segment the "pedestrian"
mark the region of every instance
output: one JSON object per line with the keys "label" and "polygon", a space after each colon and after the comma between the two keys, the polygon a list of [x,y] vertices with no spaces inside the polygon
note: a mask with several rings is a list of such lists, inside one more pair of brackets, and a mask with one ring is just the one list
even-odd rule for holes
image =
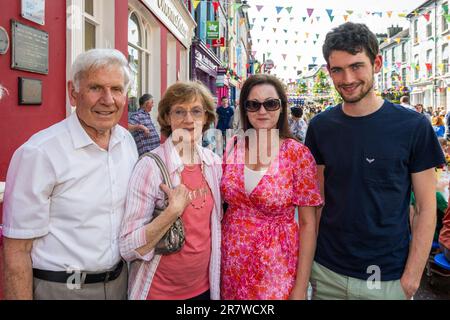
{"label": "pedestrian", "polygon": [[[195,82],[179,82],[168,88],[159,104],[158,119],[163,134],[169,138],[163,144],[153,151],[165,164],[171,181],[175,188],[171,191],[163,182],[161,172],[155,160],[148,157],[142,157],[136,166],[130,181],[125,214],[121,230],[120,245],[122,256],[131,263],[130,276],[129,298],[133,300],[207,300],[220,298],[220,253],[222,205],[219,184],[222,174],[221,159],[211,151],[201,146],[201,135],[215,120],[215,107],[212,96],[203,84]],[[156,245],[180,215],[184,226],[186,240],[180,251],[165,256],[154,250]],[[154,208],[166,208],[154,220]],[[165,193],[168,197],[168,205],[164,206]]]}
{"label": "pedestrian", "polygon": [[400,105],[406,108],[407,109],[416,111],[416,109],[409,104],[410,100],[408,96],[402,96],[400,99]]}
{"label": "pedestrian", "polygon": [[216,128],[222,131],[222,133],[224,137],[226,136],[226,132],[227,130],[232,128],[232,121],[234,113],[234,112],[233,108],[229,106],[229,102],[227,97],[222,97],[221,100],[221,106],[217,108],[216,112],[218,116],[218,120]]}
{"label": "pedestrian", "polygon": [[[222,195],[228,206],[222,225],[222,265],[221,298],[227,300],[306,299],[310,272],[315,246],[316,232],[315,207],[322,205],[317,178],[315,161],[307,148],[292,138],[288,124],[287,96],[281,83],[275,76],[265,75],[255,75],[246,80],[242,87],[240,96],[241,116],[245,135],[234,138],[228,145],[225,155],[224,174],[221,184]],[[297,207],[299,212],[300,228],[294,218]]]}
{"label": "pedestrian", "polygon": [[303,121],[303,110],[299,107],[294,107],[290,109],[291,111],[291,116],[289,119],[289,125],[291,132],[296,139],[304,144],[307,129],[307,125],[305,121],[304,119]]}
{"label": "pedestrian", "polygon": [[[445,162],[441,148],[430,124],[422,115],[378,97],[374,90],[374,77],[383,66],[376,36],[364,24],[348,23],[339,26],[327,34],[322,51],[334,85],[344,102],[325,112],[316,116],[309,125],[306,142],[317,162],[319,178],[325,202],[321,215],[315,258],[311,278],[313,289],[313,299],[411,299],[419,287],[423,270],[428,259],[436,223],[435,168]],[[408,222],[411,185],[415,193],[418,212],[413,225],[411,241]]]}
{"label": "pedestrian", "polygon": [[72,66],[71,78],[68,82],[68,95],[72,106],[76,107],[75,112],[66,119],[34,135],[14,153],[7,175],[3,217],[5,272],[5,298],[10,299],[127,299],[127,268],[120,256],[118,242],[120,224],[124,212],[126,192],[131,173],[137,159],[137,151],[132,137],[126,129],[118,125],[127,101],[127,91],[130,81],[130,72],[127,59],[121,52],[111,49],[93,49],[78,56]]}
{"label": "pedestrian", "polygon": [[139,98],[139,110],[131,115],[128,124],[128,129],[132,134],[138,150],[139,156],[141,156],[145,153],[149,152],[159,147],[160,138],[158,132],[155,127],[152,120],[151,113],[154,105],[153,96],[150,94],[146,93]]}

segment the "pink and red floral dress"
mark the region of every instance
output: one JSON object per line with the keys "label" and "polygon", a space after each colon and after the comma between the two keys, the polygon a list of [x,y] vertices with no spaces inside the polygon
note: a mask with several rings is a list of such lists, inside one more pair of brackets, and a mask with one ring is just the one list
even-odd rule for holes
{"label": "pink and red floral dress", "polygon": [[[267,173],[250,195],[246,193],[244,183],[244,163],[225,164],[221,188],[224,201],[229,204],[222,223],[221,299],[229,300],[276,300],[287,299],[295,283],[296,276],[299,244],[299,231],[295,216],[295,207],[313,207],[323,205],[318,184],[316,164],[308,148],[294,140],[288,139],[282,142],[279,155],[271,164]],[[235,146],[234,155],[242,159],[243,151]]]}

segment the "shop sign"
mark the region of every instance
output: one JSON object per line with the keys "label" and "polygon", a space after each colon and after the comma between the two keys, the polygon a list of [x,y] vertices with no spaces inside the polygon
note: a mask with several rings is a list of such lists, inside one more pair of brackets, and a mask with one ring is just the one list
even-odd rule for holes
{"label": "shop sign", "polygon": [[220,38],[219,31],[219,22],[217,21],[207,21],[206,27],[207,29],[207,39],[218,39]]}
{"label": "shop sign", "polygon": [[223,47],[225,46],[225,42],[224,37],[220,37],[220,39],[213,39],[212,42],[212,46],[215,47]]}
{"label": "shop sign", "polygon": [[198,51],[195,52],[196,61],[197,61],[196,65],[199,66],[202,64],[213,70],[216,70],[217,65],[213,63],[213,62],[200,52]]}

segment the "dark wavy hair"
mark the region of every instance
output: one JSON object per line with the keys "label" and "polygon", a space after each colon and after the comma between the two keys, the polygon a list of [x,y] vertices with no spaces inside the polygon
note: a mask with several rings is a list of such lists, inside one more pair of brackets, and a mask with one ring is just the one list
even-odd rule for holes
{"label": "dark wavy hair", "polygon": [[373,66],[376,57],[379,53],[379,47],[376,35],[364,24],[347,22],[335,28],[327,34],[323,47],[323,55],[328,65],[329,63],[329,57],[333,50],[344,51],[354,55],[358,53],[365,52],[368,56]]}
{"label": "dark wavy hair", "polygon": [[242,120],[243,128],[244,132],[253,127],[248,119],[247,112],[245,108],[245,102],[247,101],[251,91],[255,86],[266,84],[273,86],[276,90],[279,97],[281,101],[281,111],[279,119],[277,124],[277,128],[279,131],[280,138],[286,139],[290,138],[294,139],[290,131],[288,121],[288,114],[287,110],[288,106],[288,101],[286,93],[283,85],[280,80],[274,76],[269,75],[265,74],[258,74],[250,77],[245,81],[241,90],[239,102],[240,108],[240,115]]}

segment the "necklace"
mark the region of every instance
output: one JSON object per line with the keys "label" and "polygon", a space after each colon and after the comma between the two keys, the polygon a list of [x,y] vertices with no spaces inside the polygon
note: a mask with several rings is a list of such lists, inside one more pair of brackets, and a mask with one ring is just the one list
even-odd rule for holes
{"label": "necklace", "polygon": [[[197,210],[201,210],[206,204],[207,200],[207,194],[208,194],[204,177],[202,172],[202,180],[201,187],[196,189],[193,189],[184,182],[181,173],[180,176],[180,180],[182,184],[184,184],[189,191],[189,197],[191,200],[190,204],[193,208]],[[203,194],[203,198],[202,202],[200,206],[196,206],[193,201],[195,200],[197,191],[200,195]],[[196,166],[190,166],[192,167],[184,166],[184,169],[189,172],[193,172],[196,170]]]}

